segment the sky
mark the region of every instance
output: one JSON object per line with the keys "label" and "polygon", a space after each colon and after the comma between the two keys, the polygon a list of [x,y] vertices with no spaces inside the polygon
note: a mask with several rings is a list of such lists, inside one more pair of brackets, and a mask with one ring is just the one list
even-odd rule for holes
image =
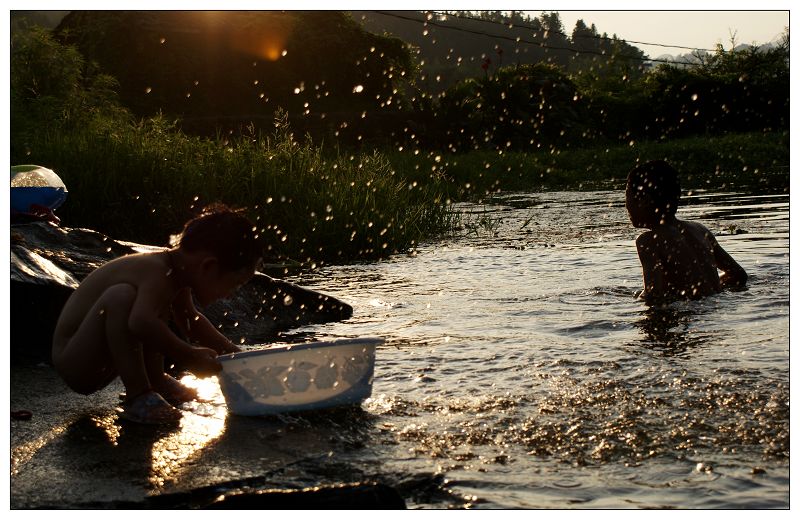
{"label": "sky", "polygon": [[[686,49],[636,44],[631,41],[654,43],[713,50],[720,43],[726,49],[731,49],[731,35],[735,35],[736,44],[768,43],[779,38],[789,24],[789,11],[695,11],[691,10],[675,11],[563,11],[559,12],[566,33],[571,34],[577,20],[582,18],[589,27],[593,22],[600,33],[614,34],[641,49],[652,58],[665,54],[676,55],[690,53]],[[531,13],[538,16],[540,11]]]}
{"label": "sky", "polygon": [[[647,3],[648,10],[642,10],[642,2],[633,0],[606,0],[601,4],[606,10],[581,10],[596,7],[597,3],[584,0],[561,0],[542,3],[516,0],[504,0],[500,2],[465,0],[326,0],[274,0],[267,2],[260,0],[140,0],[119,0],[113,3],[113,9],[174,9],[178,10],[271,9],[326,9],[349,10],[394,9],[423,10],[522,10],[535,17],[543,12],[559,11],[566,34],[570,34],[577,20],[582,19],[590,26],[593,22],[601,34],[616,35],[641,49],[653,59],[665,54],[677,55],[692,52],[688,49],[644,45],[632,42],[643,42],[713,50],[719,42],[728,50],[732,34],[738,44],[767,43],[778,38],[789,24],[789,1],[764,0],[746,3],[740,0],[729,0],[723,3],[708,0],[655,2]],[[107,9],[109,5],[95,0],[10,0],[11,9],[40,10]],[[751,10],[755,4],[762,10]]]}

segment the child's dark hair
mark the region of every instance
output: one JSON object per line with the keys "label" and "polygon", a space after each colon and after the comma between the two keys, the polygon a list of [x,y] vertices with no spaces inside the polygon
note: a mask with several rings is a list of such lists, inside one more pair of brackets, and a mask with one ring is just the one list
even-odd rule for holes
{"label": "child's dark hair", "polygon": [[677,171],[664,160],[654,160],[636,166],[629,172],[627,182],[626,195],[635,197],[646,196],[657,203],[664,203],[663,214],[670,216],[674,216],[677,210],[681,190]]}
{"label": "child's dark hair", "polygon": [[200,215],[187,222],[179,238],[179,246],[189,252],[206,251],[213,254],[218,260],[222,270],[230,272],[255,266],[262,257],[263,251],[255,226],[241,211],[232,209],[222,204],[215,204],[205,207]]}

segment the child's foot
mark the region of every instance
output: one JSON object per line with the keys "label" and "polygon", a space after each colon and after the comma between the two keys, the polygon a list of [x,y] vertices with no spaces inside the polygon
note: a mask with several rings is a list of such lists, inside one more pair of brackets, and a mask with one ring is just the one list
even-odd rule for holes
{"label": "child's foot", "polygon": [[193,401],[198,398],[198,391],[185,385],[166,373],[163,378],[153,384],[155,390],[170,404],[177,407],[187,402]]}
{"label": "child's foot", "polygon": [[[164,378],[157,381],[152,384],[155,391],[159,394],[170,404],[175,407],[178,407],[185,403],[198,399],[198,394],[197,390],[182,384],[178,380],[164,373]],[[120,400],[126,401],[126,393],[124,392],[119,395]]]}
{"label": "child's foot", "polygon": [[161,395],[154,391],[148,391],[126,402],[117,410],[120,417],[133,422],[145,424],[165,424],[178,422],[182,417],[182,413],[177,409],[168,403]]}

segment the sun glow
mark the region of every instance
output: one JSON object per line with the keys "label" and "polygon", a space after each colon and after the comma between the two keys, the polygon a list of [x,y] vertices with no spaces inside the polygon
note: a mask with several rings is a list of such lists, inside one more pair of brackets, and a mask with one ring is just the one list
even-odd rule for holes
{"label": "sun glow", "polygon": [[268,61],[276,61],[287,55],[286,44],[288,37],[288,31],[277,30],[268,34],[238,34],[231,37],[230,45],[234,49]]}

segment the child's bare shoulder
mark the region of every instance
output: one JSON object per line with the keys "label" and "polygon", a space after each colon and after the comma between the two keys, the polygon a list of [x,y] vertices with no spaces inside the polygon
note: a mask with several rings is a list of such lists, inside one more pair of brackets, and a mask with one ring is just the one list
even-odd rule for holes
{"label": "child's bare shoulder", "polygon": [[698,222],[686,221],[680,221],[681,225],[686,232],[698,242],[706,243],[712,245],[717,241],[714,235],[706,226]]}
{"label": "child's bare shoulder", "polygon": [[644,246],[652,244],[657,236],[655,232],[651,230],[647,230],[639,235],[636,239],[637,246]]}
{"label": "child's bare shoulder", "polygon": [[141,252],[121,256],[111,260],[99,268],[108,270],[115,269],[132,269],[136,268],[153,269],[165,266],[165,261],[160,257],[165,256],[160,252]]}
{"label": "child's bare shoulder", "polygon": [[697,233],[712,235],[711,231],[704,225],[698,222],[690,221],[681,221],[681,223],[689,229]]}
{"label": "child's bare shoulder", "polygon": [[125,282],[135,285],[151,280],[155,282],[165,279],[169,272],[170,267],[165,255],[159,252],[146,252],[130,254],[116,258],[104,264],[94,271],[91,276],[96,279],[100,278],[107,279],[110,283]]}

